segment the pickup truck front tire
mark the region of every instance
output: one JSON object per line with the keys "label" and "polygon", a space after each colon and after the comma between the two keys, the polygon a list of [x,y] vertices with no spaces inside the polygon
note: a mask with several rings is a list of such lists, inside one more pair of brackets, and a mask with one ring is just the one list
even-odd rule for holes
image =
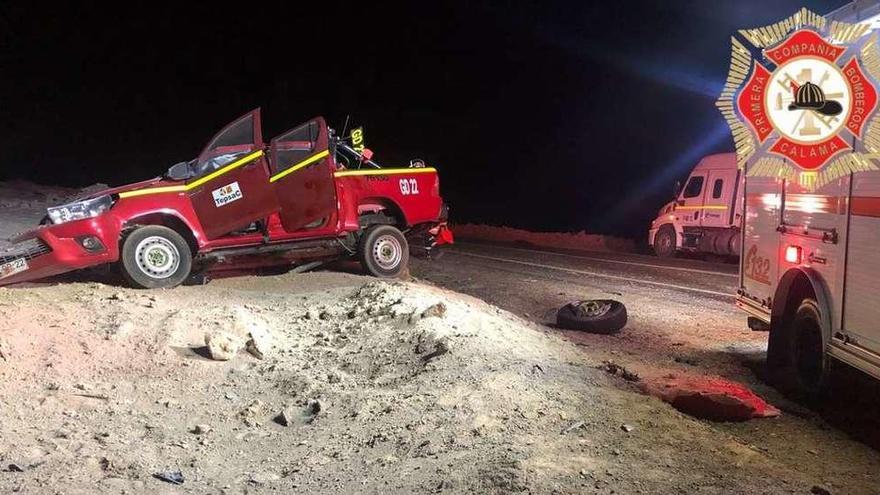
{"label": "pickup truck front tire", "polygon": [[167,227],[155,225],[147,225],[135,229],[126,236],[122,247],[120,265],[122,274],[129,284],[136,288],[152,289],[157,288],[169,288],[179,285],[189,276],[192,266],[192,255],[190,247],[184,238],[175,231]]}
{"label": "pickup truck front tire", "polygon": [[398,278],[408,265],[409,253],[409,248],[406,238],[396,227],[389,225],[374,225],[366,229],[360,240],[358,251],[359,260],[364,269],[371,275],[381,278]]}

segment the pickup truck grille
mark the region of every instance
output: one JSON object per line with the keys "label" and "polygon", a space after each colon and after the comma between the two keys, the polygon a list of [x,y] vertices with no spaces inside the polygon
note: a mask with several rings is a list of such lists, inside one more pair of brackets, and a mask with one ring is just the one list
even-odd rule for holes
{"label": "pickup truck grille", "polygon": [[29,261],[47,253],[51,252],[51,248],[44,242],[41,239],[36,238],[23,241],[4,249],[0,249],[0,264],[2,264],[21,258]]}

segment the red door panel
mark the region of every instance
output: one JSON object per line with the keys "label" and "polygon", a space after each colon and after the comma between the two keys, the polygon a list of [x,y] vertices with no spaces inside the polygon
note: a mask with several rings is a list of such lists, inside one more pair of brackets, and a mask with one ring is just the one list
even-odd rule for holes
{"label": "red door panel", "polygon": [[322,219],[333,217],[337,209],[335,184],[333,175],[332,162],[329,152],[329,138],[327,126],[323,118],[318,117],[273,139],[270,144],[270,162],[272,174],[271,180],[282,224],[287,232],[294,232]]}
{"label": "red door panel", "polygon": [[277,203],[269,183],[269,171],[263,151],[259,108],[229,124],[212,139],[199,156],[196,166],[197,175],[188,181],[187,190],[196,213],[208,239],[214,239],[244,227],[257,220],[264,218],[277,209]]}

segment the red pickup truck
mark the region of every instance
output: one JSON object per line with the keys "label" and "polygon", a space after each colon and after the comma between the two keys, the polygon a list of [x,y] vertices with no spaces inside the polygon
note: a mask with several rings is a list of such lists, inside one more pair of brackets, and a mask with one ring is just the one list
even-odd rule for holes
{"label": "red pickup truck", "polygon": [[48,208],[48,215],[38,228],[15,236],[11,247],[0,253],[0,286],[37,279],[97,265],[116,263],[129,284],[141,288],[168,288],[182,283],[194,272],[219,265],[240,268],[319,261],[355,255],[368,273],[380,277],[396,277],[406,268],[410,252],[428,254],[437,246],[452,243],[452,233],[446,228],[447,208],[440,195],[437,171],[416,160],[407,168],[382,168],[372,160],[369,150],[356,151],[344,138],[336,135],[321,116],[279,135],[264,145],[259,108],[231,122],[212,138],[196,159],[172,166],[163,176],[89,195],[69,204]]}

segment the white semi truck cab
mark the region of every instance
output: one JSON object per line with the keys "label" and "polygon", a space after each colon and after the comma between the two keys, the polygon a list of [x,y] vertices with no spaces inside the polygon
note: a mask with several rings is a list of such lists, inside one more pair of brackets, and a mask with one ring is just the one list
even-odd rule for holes
{"label": "white semi truck cab", "polygon": [[661,208],[656,218],[652,221],[648,237],[648,242],[658,257],[671,257],[680,252],[695,252],[729,256],[740,256],[742,212],[742,176],[737,166],[735,153],[712,154],[701,159],[691,172],[683,187],[677,187],[676,198]]}

